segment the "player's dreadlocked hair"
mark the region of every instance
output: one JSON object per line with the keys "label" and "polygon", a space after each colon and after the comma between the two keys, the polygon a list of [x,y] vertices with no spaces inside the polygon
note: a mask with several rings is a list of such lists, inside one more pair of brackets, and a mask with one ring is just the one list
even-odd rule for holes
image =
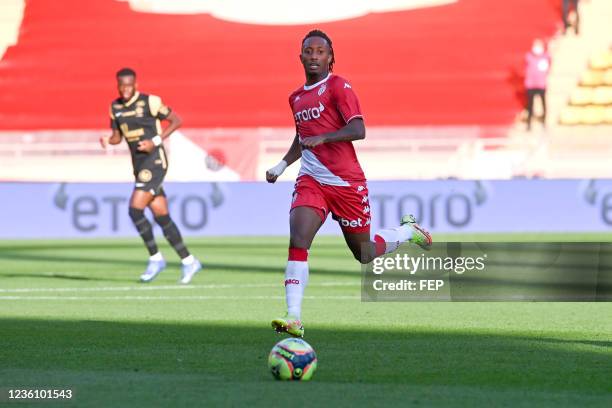
{"label": "player's dreadlocked hair", "polygon": [[325,39],[329,46],[331,55],[331,61],[329,65],[329,71],[332,72],[333,70],[333,66],[335,62],[334,50],[333,49],[332,41],[326,33],[320,30],[316,29],[307,33],[305,37],[303,38],[302,42],[302,46],[307,39],[313,37],[319,37]]}
{"label": "player's dreadlocked hair", "polygon": [[136,73],[133,69],[129,68],[126,67],[119,70],[116,74],[116,78],[127,76],[133,76],[135,79],[136,77]]}

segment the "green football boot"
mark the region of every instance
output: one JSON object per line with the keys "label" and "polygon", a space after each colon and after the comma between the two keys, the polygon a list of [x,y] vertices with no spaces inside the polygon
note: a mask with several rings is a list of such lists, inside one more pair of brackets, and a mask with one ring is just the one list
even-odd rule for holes
{"label": "green football boot", "polygon": [[410,241],[425,250],[430,250],[432,245],[432,238],[429,232],[428,232],[419,225],[413,215],[404,215],[401,220],[400,225],[406,225],[410,226],[413,230],[413,234]]}
{"label": "green football boot", "polygon": [[271,325],[274,330],[279,333],[285,332],[294,337],[302,338],[304,335],[304,328],[300,320],[288,314],[283,317],[272,320]]}

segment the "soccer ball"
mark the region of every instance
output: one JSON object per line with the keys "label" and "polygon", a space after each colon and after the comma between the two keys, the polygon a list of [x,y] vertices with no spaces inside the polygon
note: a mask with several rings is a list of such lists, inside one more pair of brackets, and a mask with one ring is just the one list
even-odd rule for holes
{"label": "soccer ball", "polygon": [[272,349],[269,355],[268,362],[268,366],[274,377],[279,380],[307,381],[311,379],[317,366],[317,358],[314,349],[304,340],[297,338],[287,338],[277,343]]}

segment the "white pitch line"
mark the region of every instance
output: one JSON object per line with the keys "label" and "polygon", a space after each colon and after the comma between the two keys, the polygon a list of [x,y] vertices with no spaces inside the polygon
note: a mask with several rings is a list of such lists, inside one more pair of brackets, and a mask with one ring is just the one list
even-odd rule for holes
{"label": "white pitch line", "polygon": [[[274,284],[269,284],[265,283],[259,284],[220,284],[198,285],[174,285],[144,286],[141,284],[137,286],[97,287],[75,287],[53,288],[26,288],[0,289],[0,293],[28,293],[51,292],[108,292],[131,291],[183,290],[194,289],[222,289],[255,288],[271,288],[282,287],[282,282]],[[358,287],[359,283],[339,282],[322,282],[322,283],[308,285],[311,286],[331,287],[352,286]]]}
{"label": "white pitch line", "polygon": [[[90,297],[84,296],[0,296],[0,300],[58,300],[62,301],[69,300],[75,301],[88,300],[173,300],[284,300],[285,296],[109,296],[105,297],[95,296]],[[304,296],[305,299],[326,300],[360,300],[361,296]]]}

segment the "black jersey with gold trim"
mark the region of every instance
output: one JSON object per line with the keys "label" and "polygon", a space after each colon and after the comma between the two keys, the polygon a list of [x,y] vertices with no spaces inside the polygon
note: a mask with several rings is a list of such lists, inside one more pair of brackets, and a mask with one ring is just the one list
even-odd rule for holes
{"label": "black jersey with gold trim", "polygon": [[110,109],[110,123],[112,130],[119,130],[121,134],[127,141],[131,154],[135,174],[139,171],[145,163],[151,161],[161,163],[164,169],[167,167],[165,152],[162,145],[156,148],[150,153],[142,152],[137,150],[138,142],[142,140],[150,140],[157,135],[162,134],[161,120],[165,119],[171,114],[171,109],[164,104],[159,96],[149,95],[137,92],[127,103],[120,98],[115,99],[112,103]]}

